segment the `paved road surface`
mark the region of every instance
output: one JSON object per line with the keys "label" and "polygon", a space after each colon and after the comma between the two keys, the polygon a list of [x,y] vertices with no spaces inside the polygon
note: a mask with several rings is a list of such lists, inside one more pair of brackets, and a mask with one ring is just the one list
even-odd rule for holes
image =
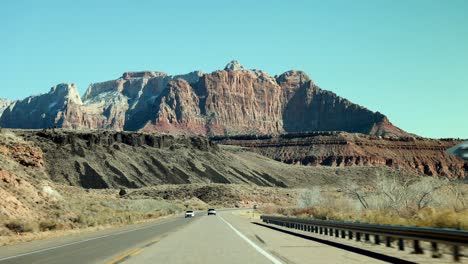
{"label": "paved road surface", "polygon": [[12,247],[0,247],[0,264],[11,263],[148,263],[201,263],[205,264],[224,263],[373,263],[380,263],[377,260],[333,247],[296,237],[253,224],[245,217],[237,216],[238,212],[221,212],[216,216],[207,216],[201,213],[192,219],[177,218],[156,223],[130,227],[95,235],[94,237],[68,238],[55,239],[50,241],[38,241]]}
{"label": "paved road surface", "polygon": [[215,216],[204,216],[200,217],[190,225],[186,226],[155,244],[141,250],[136,251],[134,255],[125,259],[122,263],[140,264],[147,263],[172,263],[176,264],[189,263],[204,263],[208,264],[223,263],[231,264],[242,263],[358,263],[384,263],[377,260],[354,253],[296,237],[253,224],[245,218],[234,215],[230,212],[223,212]]}
{"label": "paved road surface", "polygon": [[0,247],[0,264],[19,264],[32,263],[43,264],[65,263],[69,264],[98,263],[104,263],[108,259],[140,245],[151,242],[154,239],[169,234],[190,223],[187,219],[181,218],[176,218],[155,223],[133,226],[110,231],[99,232],[94,234],[68,238],[53,239],[50,241],[37,241],[14,246]]}

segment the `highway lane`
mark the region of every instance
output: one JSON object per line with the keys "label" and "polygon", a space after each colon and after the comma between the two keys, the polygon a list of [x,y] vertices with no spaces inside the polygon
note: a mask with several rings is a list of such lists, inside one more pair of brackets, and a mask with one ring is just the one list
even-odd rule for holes
{"label": "highway lane", "polygon": [[272,263],[276,264],[284,263],[384,263],[384,262],[365,256],[312,241],[296,237],[253,224],[246,218],[238,215],[234,212],[222,212],[215,216],[198,216],[199,220],[168,236],[156,243],[144,248],[137,249],[132,254],[121,261],[121,263],[135,264],[158,263],[183,264],[187,263],[196,264],[216,264],[221,263],[226,264],[257,263],[261,264]]}
{"label": "highway lane", "polygon": [[[182,217],[166,220],[158,222],[121,228],[111,232],[97,233],[89,237],[78,239],[71,239],[66,238],[52,239],[52,242],[48,241],[36,241],[32,243],[35,246],[28,247],[28,242],[22,245],[2,247],[0,249],[0,264],[15,264],[34,263],[43,264],[66,263],[70,264],[95,263],[103,263],[129,250],[138,246],[143,246],[147,243],[151,243],[161,237],[177,230],[197,220],[198,219],[186,219]],[[23,249],[18,252],[18,247]]]}
{"label": "highway lane", "polygon": [[[260,264],[277,263],[282,263],[279,261],[274,262],[276,258],[265,252],[260,251],[236,233],[227,223],[222,220],[221,216],[198,216],[199,220],[157,243],[145,249],[137,255],[127,259],[124,263],[168,263],[172,264],[203,263],[209,264],[220,263],[226,264],[237,263],[256,263]],[[266,253],[266,256],[262,254]]]}
{"label": "highway lane", "polygon": [[0,264],[9,263],[98,263],[112,264],[123,263],[162,263],[166,264],[191,263],[215,264],[222,263],[257,263],[261,264],[272,263],[276,264],[285,263],[383,263],[375,259],[320,243],[300,238],[272,230],[252,223],[246,216],[246,212],[230,210],[218,212],[218,216],[207,216],[205,212],[197,212],[196,217],[186,219],[181,216],[173,219],[164,220],[159,222],[127,227],[92,235],[87,234],[83,237],[54,239],[50,242],[46,241],[39,241],[13,246],[0,248]]}

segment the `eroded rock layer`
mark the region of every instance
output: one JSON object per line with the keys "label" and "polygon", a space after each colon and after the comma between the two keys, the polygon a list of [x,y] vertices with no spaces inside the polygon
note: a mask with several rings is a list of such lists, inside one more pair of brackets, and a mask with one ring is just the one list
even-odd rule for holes
{"label": "eroded rock layer", "polygon": [[287,179],[265,166],[251,166],[231,154],[220,149],[218,145],[201,136],[169,135],[162,135],[128,132],[104,131],[80,131],[53,129],[38,131],[21,130],[13,132],[18,136],[33,145],[43,153],[44,166],[47,173],[53,181],[70,185],[96,189],[115,188],[121,187],[134,188],[164,184],[217,183],[245,183],[263,186],[271,186],[286,187]]}
{"label": "eroded rock layer", "polygon": [[212,138],[217,142],[222,144],[243,146],[270,158],[290,164],[297,164],[309,166],[330,166],[334,167],[355,166],[388,166],[394,168],[410,169],[418,173],[433,176],[447,176],[451,178],[463,178],[468,176],[468,162],[447,154],[446,150],[463,141],[458,139],[448,139],[440,140],[409,137],[378,137],[359,134],[332,132],[318,132],[314,133],[288,134],[277,136],[252,136],[220,137]]}

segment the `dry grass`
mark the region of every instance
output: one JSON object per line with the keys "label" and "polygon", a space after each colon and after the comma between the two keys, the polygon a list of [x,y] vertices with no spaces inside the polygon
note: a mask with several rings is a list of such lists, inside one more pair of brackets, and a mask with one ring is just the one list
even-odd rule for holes
{"label": "dry grass", "polygon": [[283,207],[273,206],[261,208],[264,214],[277,214],[298,217],[303,217],[327,220],[334,220],[397,225],[459,229],[468,231],[468,186],[461,182],[452,182],[441,179],[425,177],[408,181],[401,179],[396,179],[386,176],[377,176],[375,181],[369,185],[361,186],[349,183],[337,188],[314,187],[303,191],[299,198],[297,207]]}
{"label": "dry grass", "polygon": [[61,198],[52,200],[45,204],[38,216],[33,218],[23,218],[19,219],[4,217],[0,218],[0,244],[8,244],[36,239],[42,239],[62,233],[68,233],[67,230],[86,230],[90,228],[98,228],[131,224],[166,216],[181,212],[183,209],[183,205],[156,199],[124,199],[119,197],[118,190],[85,190],[81,188],[57,185],[50,183],[49,186],[54,186],[56,192],[60,194]]}

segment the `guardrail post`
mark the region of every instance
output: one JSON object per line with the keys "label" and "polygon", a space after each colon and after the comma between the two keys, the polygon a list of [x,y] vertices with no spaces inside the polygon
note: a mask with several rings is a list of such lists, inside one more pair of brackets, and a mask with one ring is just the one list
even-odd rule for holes
{"label": "guardrail post", "polygon": [[348,239],[352,240],[353,238],[353,232],[352,231],[348,231]]}
{"label": "guardrail post", "polygon": [[323,234],[323,228],[321,227],[319,227],[319,233],[322,234]]}
{"label": "guardrail post", "polygon": [[435,242],[431,242],[432,256],[432,258],[439,258],[441,257],[441,253],[439,251],[438,244]]}
{"label": "guardrail post", "polygon": [[379,235],[374,235],[374,243],[377,245],[381,244],[380,243],[380,239]]}
{"label": "guardrail post", "polygon": [[365,236],[365,241],[368,242],[370,241],[370,234],[365,233],[367,234],[363,235]]}
{"label": "guardrail post", "polygon": [[345,230],[341,230],[341,237],[344,238],[346,237],[346,233]]}
{"label": "guardrail post", "polygon": [[338,238],[339,236],[339,230],[337,229],[335,229],[335,237]]}
{"label": "guardrail post", "polygon": [[386,247],[391,247],[392,245],[392,238],[387,236],[386,239]]}
{"label": "guardrail post", "polygon": [[361,233],[360,232],[356,232],[356,241],[361,241]]}
{"label": "guardrail post", "polygon": [[412,253],[417,254],[423,254],[423,249],[421,248],[419,240],[414,240],[413,243],[414,252]]}
{"label": "guardrail post", "polygon": [[324,231],[326,232],[324,232],[326,236],[327,234],[328,236],[328,228],[324,228],[326,229]]}
{"label": "guardrail post", "polygon": [[334,234],[333,230],[334,232],[333,228],[330,228],[329,232],[330,236],[333,236],[333,232]]}
{"label": "guardrail post", "polygon": [[453,256],[453,260],[457,262],[461,261],[460,260],[460,255],[461,257],[460,251],[460,247],[458,245],[454,245],[452,249]]}
{"label": "guardrail post", "polygon": [[404,251],[404,240],[401,238],[399,238],[398,241],[398,248],[400,251]]}

